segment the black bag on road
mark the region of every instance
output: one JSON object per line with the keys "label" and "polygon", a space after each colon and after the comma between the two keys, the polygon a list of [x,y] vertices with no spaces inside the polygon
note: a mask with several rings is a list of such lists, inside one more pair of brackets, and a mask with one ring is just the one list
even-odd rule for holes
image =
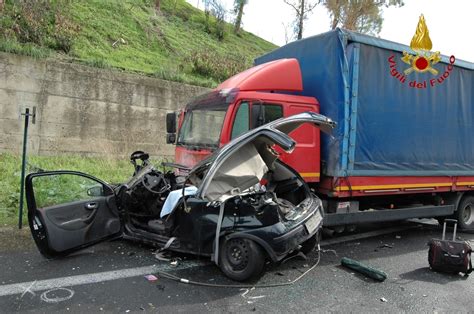
{"label": "black bag on road", "polygon": [[[472,272],[472,266],[471,255],[472,249],[468,242],[464,241],[456,241],[457,220],[449,219],[444,220],[442,239],[431,239],[428,244],[429,246],[428,259],[431,269],[440,272],[457,273],[461,272],[467,275]],[[452,241],[448,240],[445,240],[446,228],[446,222],[454,222],[454,228],[453,237]]]}

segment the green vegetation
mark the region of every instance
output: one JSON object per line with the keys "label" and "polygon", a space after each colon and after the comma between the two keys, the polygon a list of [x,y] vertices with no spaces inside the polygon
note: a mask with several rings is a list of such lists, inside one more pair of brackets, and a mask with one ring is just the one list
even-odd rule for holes
{"label": "green vegetation", "polygon": [[[111,183],[118,183],[123,182],[130,177],[133,172],[132,166],[126,158],[120,159],[101,158],[95,157],[69,156],[30,156],[28,162],[28,167],[27,172],[33,172],[39,169],[48,170],[74,170],[87,173]],[[12,225],[17,222],[19,203],[20,189],[21,157],[15,155],[2,153],[0,156],[0,171],[2,178],[0,181],[0,226],[5,225]],[[52,179],[39,186],[49,197],[65,195],[60,191],[56,191]],[[24,214],[26,215],[26,201]],[[77,194],[71,193],[69,197]],[[85,191],[82,189],[79,193]]]}
{"label": "green vegetation", "polygon": [[222,26],[214,17],[195,8],[183,0],[162,0],[160,12],[155,12],[155,0],[89,0],[79,1],[57,0],[6,0],[0,16],[0,50],[41,58],[47,56],[70,60],[101,68],[116,68],[128,71],[142,73],[164,79],[211,87],[228,77],[250,66],[254,58],[277,47],[250,33],[242,31],[237,35],[232,31],[233,25],[227,23]]}

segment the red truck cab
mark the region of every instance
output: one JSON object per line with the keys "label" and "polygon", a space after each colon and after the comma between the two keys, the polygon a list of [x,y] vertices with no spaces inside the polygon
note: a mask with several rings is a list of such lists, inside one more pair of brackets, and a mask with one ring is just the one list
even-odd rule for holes
{"label": "red truck cab", "polygon": [[[319,103],[315,98],[296,95],[303,90],[300,69],[298,63],[295,59],[285,59],[254,67],[231,78],[221,84],[214,90],[195,99],[179,113],[178,132],[176,140],[175,161],[179,164],[191,167],[234,138],[249,130],[277,119],[308,111],[319,112]],[[296,151],[292,154],[281,153],[281,159],[299,172],[307,182],[318,182],[320,175],[320,137],[319,130],[306,124],[289,135],[297,141]],[[295,95],[277,93],[280,91],[291,92]],[[287,73],[284,77],[276,73]]]}

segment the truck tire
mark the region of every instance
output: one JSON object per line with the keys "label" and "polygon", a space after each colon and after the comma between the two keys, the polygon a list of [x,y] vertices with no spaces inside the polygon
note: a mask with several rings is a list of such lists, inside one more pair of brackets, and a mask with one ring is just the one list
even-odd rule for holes
{"label": "truck tire", "polygon": [[263,271],[265,260],[265,256],[260,246],[251,240],[243,238],[232,238],[222,243],[219,258],[219,265],[223,273],[232,280],[239,281],[245,281],[259,276]]}
{"label": "truck tire", "polygon": [[456,218],[458,221],[459,228],[462,230],[469,230],[473,231],[474,229],[474,196],[465,196],[461,201],[455,214]]}

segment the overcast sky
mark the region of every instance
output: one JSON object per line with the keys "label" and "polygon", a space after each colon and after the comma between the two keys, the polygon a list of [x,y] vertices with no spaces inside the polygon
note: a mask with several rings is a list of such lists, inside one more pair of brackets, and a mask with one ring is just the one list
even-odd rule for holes
{"label": "overcast sky", "polygon": [[[457,59],[462,59],[467,61],[474,62],[474,42],[472,34],[474,27],[474,0],[405,0],[405,6],[401,8],[394,8],[384,9],[384,21],[380,37],[386,39],[409,45],[416,28],[420,14],[424,14],[433,44],[432,51],[439,51],[445,55],[455,55]],[[249,0],[244,12],[243,25],[244,29],[280,46],[285,44],[285,33],[283,23],[290,24],[293,18],[292,9],[281,0]],[[329,16],[324,6],[318,6],[310,16],[305,25],[303,38],[329,31]],[[186,0],[190,3],[203,9],[203,0]],[[234,0],[222,0],[230,11]]]}

